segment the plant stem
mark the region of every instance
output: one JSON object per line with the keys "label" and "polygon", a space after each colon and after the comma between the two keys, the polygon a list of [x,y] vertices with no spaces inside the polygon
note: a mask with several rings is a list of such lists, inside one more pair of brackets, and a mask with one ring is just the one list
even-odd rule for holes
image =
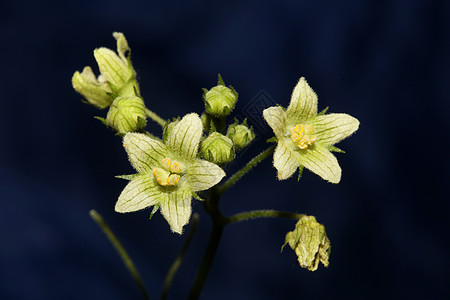
{"label": "plant stem", "polygon": [[167,297],[168,292],[171,286],[174,276],[179,268],[183,260],[185,254],[195,233],[198,224],[199,218],[199,216],[196,212],[192,217],[190,230],[185,242],[177,257],[170,268],[165,280],[162,293],[161,300],[165,300]]}
{"label": "plant stem", "polygon": [[157,123],[161,126],[164,127],[166,125],[167,121],[160,117],[158,115],[147,108],[145,108],[146,115],[151,119]]}
{"label": "plant stem", "polygon": [[120,256],[125,265],[137,284],[145,300],[149,300],[150,299],[142,279],[138,271],[133,262],[124,248],[118,239],[104,220],[102,216],[92,209],[89,213],[91,217],[98,225],[102,230]]}
{"label": "plant stem", "polygon": [[273,145],[252,159],[243,167],[229,178],[224,184],[219,187],[218,194],[222,194],[227,190],[233,185],[243,176],[259,163],[273,153],[275,146]]}
{"label": "plant stem", "polygon": [[213,226],[205,253],[194,282],[189,295],[187,299],[190,300],[195,300],[199,297],[207,277],[213,261],[220,242],[221,237],[223,230],[223,225],[213,224]]}
{"label": "plant stem", "polygon": [[212,188],[210,192],[210,198],[203,202],[205,210],[211,217],[213,224],[208,243],[200,266],[190,292],[188,296],[188,300],[195,300],[199,297],[206,280],[213,261],[219,245],[223,230],[224,226],[226,225],[224,216],[221,213],[218,206],[220,199],[220,195],[218,192],[217,188]]}
{"label": "plant stem", "polygon": [[236,214],[230,217],[226,218],[226,224],[229,224],[247,220],[261,218],[280,218],[297,219],[297,220],[301,218],[305,214],[302,214],[287,212],[272,210],[253,210],[255,211],[250,211]]}

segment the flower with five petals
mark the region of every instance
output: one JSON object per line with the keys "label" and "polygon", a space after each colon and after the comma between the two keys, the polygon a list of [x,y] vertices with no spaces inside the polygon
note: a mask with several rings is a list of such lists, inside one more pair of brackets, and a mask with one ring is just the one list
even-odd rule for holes
{"label": "flower with five petals", "polygon": [[162,214],[169,224],[172,231],[181,234],[184,225],[188,224],[191,214],[191,201],[196,192],[208,189],[219,183],[226,173],[216,164],[197,158],[198,147],[203,131],[203,126],[198,114],[192,113],[183,117],[169,133],[166,143],[141,133],[126,133],[123,142],[131,164],[137,170],[138,174],[131,176],[131,180],[121,193],[114,209],[121,213],[137,211],[153,205],[155,210],[160,209]]}
{"label": "flower with five petals", "polygon": [[278,106],[268,108],[263,111],[263,116],[274,132],[278,141],[274,154],[273,164],[277,171],[279,180],[284,180],[292,176],[296,169],[305,167],[331,183],[338,183],[341,178],[341,169],[336,158],[329,150],[337,150],[333,145],[349,136],[359,128],[359,120],[347,114],[317,114],[317,95],[302,76],[294,89],[291,97],[291,101],[287,109]]}

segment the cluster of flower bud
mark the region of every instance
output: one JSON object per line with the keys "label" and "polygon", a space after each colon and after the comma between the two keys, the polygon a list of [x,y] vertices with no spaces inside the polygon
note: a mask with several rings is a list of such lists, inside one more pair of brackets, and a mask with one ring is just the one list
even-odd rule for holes
{"label": "cluster of flower bud", "polygon": [[139,95],[139,90],[136,78],[136,74],[132,66],[129,53],[131,52],[126,39],[122,33],[114,32],[113,35],[117,43],[117,53],[107,48],[102,47],[94,50],[94,56],[100,70],[100,74],[97,78],[89,66],[85,67],[81,73],[77,71],[72,78],[72,82],[73,88],[85,98],[87,103],[101,109],[109,108],[105,122],[109,126],[121,134],[128,132],[140,131],[145,127],[146,123],[145,105]]}

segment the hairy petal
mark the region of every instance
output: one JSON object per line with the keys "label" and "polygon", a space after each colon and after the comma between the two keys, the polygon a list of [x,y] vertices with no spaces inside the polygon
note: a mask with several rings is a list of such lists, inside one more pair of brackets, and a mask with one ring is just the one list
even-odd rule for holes
{"label": "hairy petal", "polygon": [[154,168],[160,166],[162,159],[166,157],[168,152],[166,147],[163,143],[144,134],[138,133],[127,133],[123,140],[123,144],[128,155],[130,162],[135,169],[140,173],[147,173],[152,172]]}
{"label": "hairy petal", "polygon": [[183,117],[181,121],[178,122],[169,134],[167,144],[170,148],[172,150],[176,152],[181,156],[189,160],[193,159],[196,155],[198,150],[198,146],[203,132],[203,126],[200,117],[195,113],[191,113]]}
{"label": "hairy petal", "polygon": [[318,98],[316,94],[313,90],[308,84],[304,77],[301,77],[293,91],[291,97],[291,101],[286,111],[288,119],[295,121],[297,123],[303,122],[315,116],[317,113]]}
{"label": "hairy petal", "polygon": [[285,128],[286,118],[286,112],[280,107],[269,107],[263,111],[263,116],[266,121],[273,130],[276,136],[281,138],[283,136]]}
{"label": "hairy petal", "polygon": [[283,180],[287,179],[293,175],[293,174],[300,165],[298,158],[298,154],[294,151],[290,149],[283,143],[279,142],[275,150],[273,163],[278,172],[278,179]]}
{"label": "hairy petal", "polygon": [[324,146],[329,146],[334,144],[348,137],[352,134],[358,129],[359,125],[359,121],[355,118],[347,114],[339,113],[341,114],[331,114],[319,116],[314,119],[311,123],[315,131],[315,134],[319,143]]}
{"label": "hairy petal", "polygon": [[184,189],[167,194],[168,198],[160,203],[160,208],[162,214],[169,224],[172,231],[182,235],[183,226],[188,223],[192,212],[191,205],[191,191]]}
{"label": "hairy petal", "polygon": [[314,146],[302,151],[301,149],[299,158],[302,165],[314,173],[318,175],[324,179],[332,183],[339,183],[341,176],[341,169],[335,156],[328,150],[324,147],[320,146]]}
{"label": "hairy petal", "polygon": [[199,191],[206,190],[210,188],[220,182],[223,177],[225,176],[225,172],[217,165],[213,163],[209,162],[205,160],[196,159],[189,167],[187,171],[187,179],[190,186],[194,192]]}
{"label": "hairy petal", "polygon": [[153,205],[157,204],[167,198],[166,194],[161,192],[159,185],[156,184],[152,175],[139,175],[130,181],[121,193],[115,206],[115,211],[121,213],[132,212],[140,210]]}

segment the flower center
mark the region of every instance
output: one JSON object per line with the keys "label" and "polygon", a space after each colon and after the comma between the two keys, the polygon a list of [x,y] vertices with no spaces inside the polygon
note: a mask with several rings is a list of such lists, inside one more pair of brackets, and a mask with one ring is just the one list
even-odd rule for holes
{"label": "flower center", "polygon": [[180,178],[181,166],[179,162],[173,161],[169,158],[164,158],[161,162],[162,168],[157,167],[153,169],[153,174],[157,182],[162,186],[176,186]]}
{"label": "flower center", "polygon": [[306,149],[310,146],[313,145],[316,139],[316,135],[313,135],[314,131],[312,125],[297,124],[294,128],[292,132],[291,139],[297,144],[300,149]]}

